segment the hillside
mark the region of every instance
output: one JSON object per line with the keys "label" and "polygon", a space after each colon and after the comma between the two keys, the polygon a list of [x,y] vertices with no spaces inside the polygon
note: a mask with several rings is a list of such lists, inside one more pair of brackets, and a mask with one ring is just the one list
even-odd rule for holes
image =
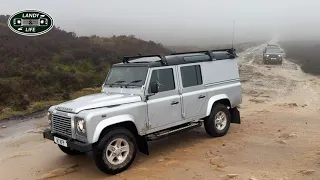
{"label": "hillside", "polygon": [[68,32],[56,27],[46,34],[36,37],[26,37],[13,33],[6,25],[9,16],[0,16],[0,113],[2,108],[18,110],[23,110],[27,109],[31,102],[54,100],[69,99],[71,93],[84,88],[96,87],[100,87],[107,73],[110,64],[120,61],[122,56],[127,55],[162,53],[170,53],[170,51],[158,43],[151,41],[145,41],[132,36],[115,36],[108,38],[104,38],[95,36],[87,37],[78,37],[74,32]]}
{"label": "hillside", "polygon": [[315,75],[320,75],[320,61],[318,52],[320,51],[320,42],[319,40],[315,40],[313,41],[286,41],[280,42],[281,46],[285,50],[286,54],[286,58],[287,58],[294,61],[295,63],[299,64],[301,68],[304,72],[309,73]]}

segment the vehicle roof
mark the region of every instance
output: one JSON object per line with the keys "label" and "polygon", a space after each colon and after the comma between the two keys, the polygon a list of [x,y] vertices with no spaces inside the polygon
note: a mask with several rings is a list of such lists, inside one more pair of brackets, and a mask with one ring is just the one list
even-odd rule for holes
{"label": "vehicle roof", "polygon": [[164,55],[159,55],[137,56],[132,56],[124,57],[122,63],[118,63],[114,65],[117,66],[144,66],[153,67],[166,66],[184,64],[201,62],[219,60],[233,59],[236,57],[235,50],[235,49],[231,48],[233,49],[223,49],[208,51],[201,51],[189,52],[175,53],[168,55],[162,56]]}
{"label": "vehicle roof", "polygon": [[276,47],[280,47],[278,45],[274,44],[267,44],[267,47],[273,47],[271,46]]}

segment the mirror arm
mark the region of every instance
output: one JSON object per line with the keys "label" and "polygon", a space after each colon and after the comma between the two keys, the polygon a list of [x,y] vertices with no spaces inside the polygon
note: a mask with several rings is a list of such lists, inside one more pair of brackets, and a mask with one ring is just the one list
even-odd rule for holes
{"label": "mirror arm", "polygon": [[154,95],[156,94],[154,93],[150,94],[149,94],[145,96],[146,100],[149,100],[149,96],[150,97]]}

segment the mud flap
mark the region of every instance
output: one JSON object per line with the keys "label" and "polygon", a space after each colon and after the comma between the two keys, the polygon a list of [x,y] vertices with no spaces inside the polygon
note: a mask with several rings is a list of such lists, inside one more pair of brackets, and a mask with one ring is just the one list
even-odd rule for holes
{"label": "mud flap", "polygon": [[240,115],[240,113],[236,107],[235,107],[231,109],[230,108],[231,118],[231,123],[240,124],[241,124]]}
{"label": "mud flap", "polygon": [[137,139],[137,144],[140,152],[145,154],[148,155],[149,155],[148,143],[147,142],[146,138],[142,136],[139,136]]}

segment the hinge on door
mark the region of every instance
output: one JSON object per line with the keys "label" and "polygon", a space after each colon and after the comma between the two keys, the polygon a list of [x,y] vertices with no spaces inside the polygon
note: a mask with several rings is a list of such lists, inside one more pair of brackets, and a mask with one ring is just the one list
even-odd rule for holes
{"label": "hinge on door", "polygon": [[182,118],[185,118],[185,113],[183,112],[182,114]]}

